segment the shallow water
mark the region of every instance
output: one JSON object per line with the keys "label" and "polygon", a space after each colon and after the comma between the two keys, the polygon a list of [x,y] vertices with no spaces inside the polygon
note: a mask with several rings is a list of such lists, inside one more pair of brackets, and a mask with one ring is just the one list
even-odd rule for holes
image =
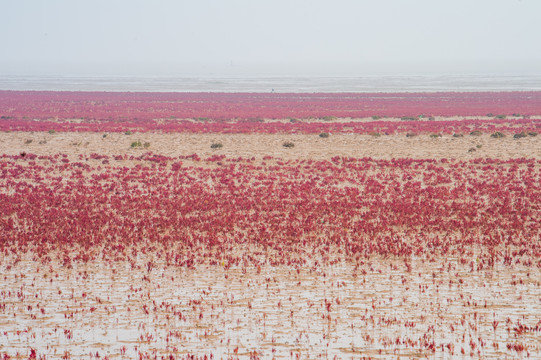
{"label": "shallow water", "polygon": [[[372,263],[357,267],[343,262],[340,266],[296,270],[290,267],[234,268],[226,269],[220,265],[193,269],[157,266],[150,272],[144,267],[132,269],[127,262],[76,264],[70,269],[59,265],[45,266],[26,260],[13,264],[5,260],[1,266],[3,280],[0,285],[0,353],[28,355],[31,347],[51,360],[69,354],[75,358],[89,358],[89,354],[119,358],[135,358],[138,354],[183,356],[187,354],[210,355],[217,359],[251,354],[267,358],[346,358],[367,356],[378,358],[391,356],[443,358],[457,356],[489,358],[541,357],[541,302],[540,271],[534,268],[497,266],[493,269],[477,271],[443,259],[432,262],[412,261],[409,273],[403,261],[374,259]],[[528,350],[515,351],[517,343]]]}
{"label": "shallow water", "polygon": [[90,76],[22,76],[8,75],[0,76],[0,90],[58,90],[81,91],[103,91],[198,92],[342,92],[426,92],[449,91],[512,91],[541,90],[541,75],[458,75],[440,74],[438,75],[387,76],[376,75],[370,76],[335,77],[331,76],[265,77],[252,76],[222,77],[213,76],[197,77],[190,76],[178,77]]}

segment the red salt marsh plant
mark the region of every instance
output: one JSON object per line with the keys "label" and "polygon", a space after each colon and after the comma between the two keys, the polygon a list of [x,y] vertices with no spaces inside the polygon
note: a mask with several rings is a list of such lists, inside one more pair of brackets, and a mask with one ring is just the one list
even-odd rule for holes
{"label": "red salt marsh plant", "polygon": [[[133,155],[90,154],[73,158],[67,154],[40,156],[31,153],[0,157],[0,265],[3,280],[0,284],[0,354],[15,357],[78,358],[82,356],[140,358],[210,358],[335,356],[408,357],[450,356],[483,357],[539,355],[540,244],[541,162],[533,159],[479,159],[467,160],[336,158],[322,161],[242,158],[232,158],[217,153],[205,159],[196,154],[178,157],[139,152]],[[54,344],[55,351],[39,344]]]}
{"label": "red salt marsh plant", "polygon": [[[485,117],[487,113],[512,114],[520,110],[520,116],[541,115],[541,91],[524,92],[412,93],[287,93],[279,94],[257,93],[160,93],[84,92],[12,91],[0,91],[0,112],[3,120],[19,119],[25,116],[32,119],[75,119],[84,121],[105,120],[135,120],[147,121],[157,119],[195,119],[202,123],[209,120],[243,119],[259,123],[261,119],[306,119],[310,118],[333,121],[337,118],[362,118],[371,117],[375,120],[379,120],[383,117],[389,117],[419,120],[431,118],[419,113],[443,116],[480,116]],[[493,119],[506,121],[505,114]]]}
{"label": "red salt marsh plant", "polygon": [[[298,160],[294,161],[241,159],[217,155],[202,160],[196,155],[174,158],[147,153],[139,156],[112,156],[93,154],[78,161],[71,161],[66,154],[38,157],[32,154],[2,157],[0,189],[0,249],[4,252],[34,252],[40,261],[49,262],[53,253],[68,266],[74,261],[89,261],[97,258],[130,260],[137,252],[150,252],[172,265],[191,267],[201,263],[235,265],[246,263],[258,265],[260,261],[288,265],[366,258],[373,255],[407,257],[455,256],[469,263],[471,258],[476,259],[475,268],[491,267],[496,263],[525,263],[531,266],[541,266],[539,245],[540,163],[530,159],[497,160],[477,159],[469,161],[396,159],[388,160],[334,158],[330,161]],[[253,255],[253,249],[265,250],[268,258]],[[124,166],[128,159],[134,166]]]}
{"label": "red salt marsh plant", "polygon": [[[528,118],[541,114],[541,92],[461,93],[415,93],[363,94],[359,93],[327,94],[185,93],[28,92],[0,91],[0,131],[62,131],[137,132],[154,131],[208,133],[323,133],[433,133],[468,133],[481,129],[493,132],[498,131],[506,133],[535,132],[541,126],[540,119]],[[501,118],[435,121],[426,116],[419,117],[419,113],[432,114],[444,117],[483,117],[492,110],[504,114],[516,113],[519,108],[522,118],[511,119]],[[335,118],[353,119],[371,117],[373,121],[364,122],[349,121],[341,122]],[[290,118],[311,119],[311,121],[282,122],[273,120]],[[405,121],[390,121],[384,117],[401,118]]]}
{"label": "red salt marsh plant", "polygon": [[286,123],[278,121],[259,123],[236,119],[226,120],[214,120],[203,123],[194,122],[190,120],[173,120],[165,122],[135,119],[131,120],[97,120],[77,122],[59,122],[55,120],[23,119],[12,119],[0,121],[0,131],[36,131],[47,132],[52,125],[62,132],[106,132],[110,133],[153,132],[209,133],[226,134],[238,133],[243,134],[253,133],[272,134],[282,133],[293,134],[313,134],[328,133],[339,134],[348,133],[378,135],[385,134],[434,134],[447,135],[467,133],[481,135],[486,128],[493,132],[525,134],[535,136],[541,127],[541,119],[537,118],[508,121],[504,120],[463,119],[458,120],[426,121],[407,121],[399,122],[386,120],[370,121],[359,121],[351,120],[336,122],[308,122]]}

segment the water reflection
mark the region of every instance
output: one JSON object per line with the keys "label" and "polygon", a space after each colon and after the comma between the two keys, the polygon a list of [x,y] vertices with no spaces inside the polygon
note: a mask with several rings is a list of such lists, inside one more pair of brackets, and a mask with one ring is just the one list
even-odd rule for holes
{"label": "water reflection", "polygon": [[190,269],[157,267],[149,273],[144,266],[133,271],[128,263],[75,265],[70,270],[59,265],[50,267],[23,260],[14,265],[7,261],[2,264],[3,280],[0,284],[0,353],[29,355],[30,348],[52,360],[67,355],[77,358],[98,352],[100,356],[134,358],[140,354],[180,357],[187,354],[210,355],[217,359],[245,355],[280,358],[356,358],[364,356],[378,358],[393,356],[414,357],[446,357],[455,356],[497,358],[530,356],[534,358],[541,356],[541,306],[540,271],[536,268],[498,266],[491,270],[474,271],[451,260],[440,259],[435,262],[412,261],[410,273],[400,260],[376,259],[371,263],[355,267],[351,264],[313,269],[296,269],[285,267],[239,268],[225,269],[219,266]]}

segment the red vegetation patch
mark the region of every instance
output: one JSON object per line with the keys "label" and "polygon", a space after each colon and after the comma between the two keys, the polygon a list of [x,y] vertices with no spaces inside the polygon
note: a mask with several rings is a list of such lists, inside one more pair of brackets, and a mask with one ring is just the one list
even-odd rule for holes
{"label": "red vegetation patch", "polygon": [[201,263],[296,265],[332,264],[343,259],[358,260],[372,255],[428,258],[439,255],[454,256],[465,262],[478,259],[471,268],[493,266],[496,262],[511,263],[522,262],[530,266],[540,266],[541,198],[539,161],[520,159],[507,161],[480,159],[472,161],[424,160],[383,160],[335,158],[331,161],[296,160],[284,162],[269,158],[262,162],[216,156],[202,161],[197,155],[175,158],[147,153],[138,157],[94,155],[71,163],[66,155],[46,156],[3,156],[0,171],[0,249],[5,253],[33,252],[43,262],[55,255],[68,265],[72,261],[89,261],[97,258],[134,261],[138,253],[155,253],[156,259],[169,265],[191,267]]}
{"label": "red vegetation patch", "polygon": [[[376,131],[389,133],[414,131],[421,132],[443,131],[447,132],[470,131],[474,128],[486,128],[491,131],[505,131],[509,126],[523,130],[534,130],[541,125],[541,120],[520,119],[511,121],[515,126],[505,119],[477,120],[468,122],[448,121],[436,125],[426,119],[430,116],[484,116],[488,114],[529,116],[541,114],[541,92],[467,93],[396,93],[282,94],[242,93],[117,93],[95,92],[36,92],[0,91],[0,130],[37,131],[57,130],[68,131],[172,131],[238,133],[257,132],[267,133],[286,132],[318,133],[322,131],[367,133]],[[404,123],[386,121],[338,123],[260,123],[261,119],[311,118],[324,120],[332,117],[347,118],[365,118],[370,116],[404,118]]]}

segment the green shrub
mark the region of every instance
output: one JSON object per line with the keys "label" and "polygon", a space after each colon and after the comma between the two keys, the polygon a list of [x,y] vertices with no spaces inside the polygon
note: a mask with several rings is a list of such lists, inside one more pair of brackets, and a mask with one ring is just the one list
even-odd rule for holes
{"label": "green shrub", "polygon": [[33,142],[33,140],[31,139],[27,139],[26,141],[25,139],[25,144],[29,144]]}
{"label": "green shrub", "polygon": [[131,135],[132,133],[132,132],[128,130],[129,131],[124,132],[125,135]]}
{"label": "green shrub", "polygon": [[495,132],[492,134],[491,135],[492,138],[501,138],[505,137],[505,134],[501,132],[497,131],[498,132]]}
{"label": "green shrub", "polygon": [[142,141],[135,141],[131,143],[131,146],[132,148],[141,147],[143,146],[141,142]]}
{"label": "green shrub", "polygon": [[452,136],[456,138],[462,137],[465,136],[461,133],[454,133]]}
{"label": "green shrub", "polygon": [[143,145],[144,148],[149,148],[151,144],[149,143],[151,142],[145,142]]}
{"label": "green shrub", "polygon": [[399,118],[404,121],[411,121],[418,120],[417,118],[413,117],[404,116],[404,117]]}
{"label": "green shrub", "polygon": [[415,133],[406,133],[406,137],[408,138],[417,136],[417,134]]}
{"label": "green shrub", "polygon": [[323,132],[319,134],[319,137],[324,138],[328,138],[329,136],[329,134],[327,132]]}
{"label": "green shrub", "polygon": [[282,146],[286,148],[293,148],[295,146],[293,142],[289,141],[287,141],[283,143]]}
{"label": "green shrub", "polygon": [[441,134],[433,133],[435,134],[431,134],[430,137],[433,138],[438,138],[443,136]]}
{"label": "green shrub", "polygon": [[382,135],[378,132],[370,132],[369,135],[375,137],[379,137]]}
{"label": "green shrub", "polygon": [[500,114],[500,115],[495,116],[495,118],[500,119],[505,119],[506,117],[506,115],[504,115]]}
{"label": "green shrub", "polygon": [[373,121],[374,120],[378,120],[381,119],[381,116],[380,116],[374,115],[376,116],[372,116]]}
{"label": "green shrub", "polygon": [[538,133],[536,132],[530,131],[532,132],[528,132],[528,135],[533,137],[538,135]]}
{"label": "green shrub", "polygon": [[57,132],[53,129],[51,129],[47,132],[50,134],[54,134]]}
{"label": "green shrub", "polygon": [[223,144],[221,143],[212,143],[210,147],[212,148],[210,149],[219,149],[223,147]]}
{"label": "green shrub", "polygon": [[105,138],[109,135],[105,133],[105,134],[102,135],[102,138]]}
{"label": "green shrub", "polygon": [[469,152],[472,153],[470,152],[475,152],[476,150],[476,148],[472,148],[474,147],[471,148],[467,151]]}
{"label": "green shrub", "polygon": [[482,135],[482,132],[479,130],[475,130],[471,132],[470,131],[470,135],[473,136],[478,136]]}
{"label": "green shrub", "polygon": [[520,132],[522,133],[518,133],[514,134],[513,138],[517,139],[526,137],[529,135],[525,132]]}
{"label": "green shrub", "polygon": [[326,121],[332,121],[338,119],[334,116],[326,116],[319,118],[323,120]]}

